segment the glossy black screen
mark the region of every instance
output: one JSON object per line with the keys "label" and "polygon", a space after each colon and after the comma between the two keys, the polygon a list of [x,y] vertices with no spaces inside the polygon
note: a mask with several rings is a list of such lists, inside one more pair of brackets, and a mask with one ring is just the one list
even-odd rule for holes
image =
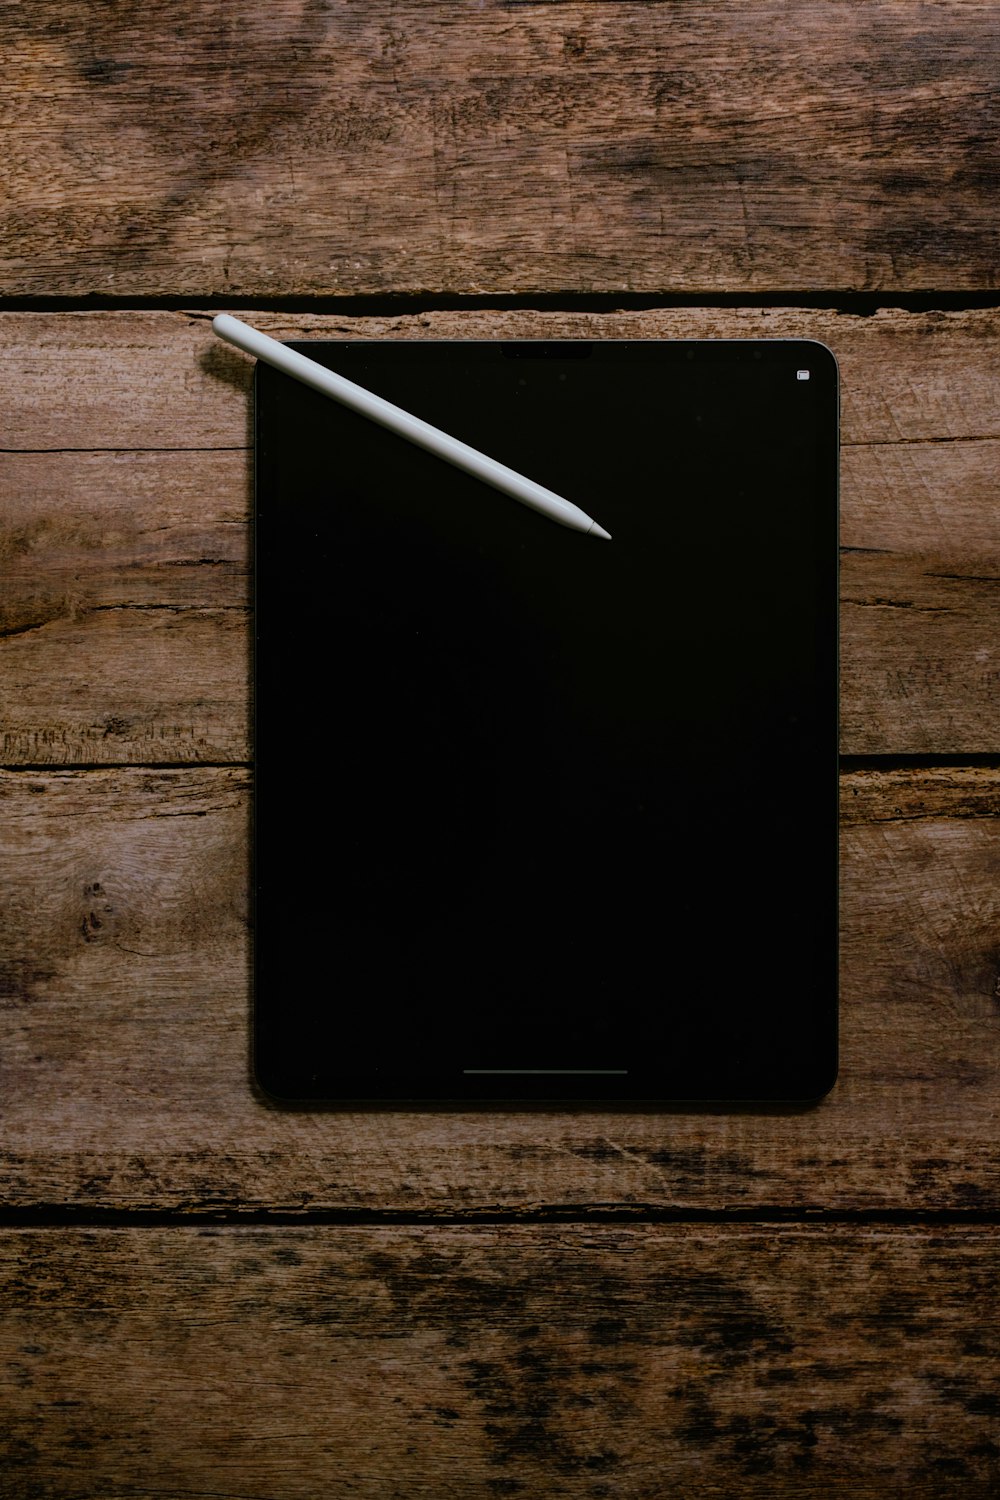
{"label": "glossy black screen", "polygon": [[297,344],[303,352],[575,502],[613,534],[611,543],[565,529],[270,368],[258,365],[255,702],[255,1072],[263,1088],[284,1099],[806,1099],[823,1094],[835,1077],[837,966],[837,369],[829,350],[811,342],[521,344],[385,342]]}

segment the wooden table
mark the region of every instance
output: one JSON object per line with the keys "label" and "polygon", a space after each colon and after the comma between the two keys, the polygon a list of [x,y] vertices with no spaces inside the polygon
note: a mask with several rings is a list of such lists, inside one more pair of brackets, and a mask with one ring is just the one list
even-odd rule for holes
{"label": "wooden table", "polygon": [[[1000,1491],[998,1358],[999,762],[997,735],[1000,421],[997,289],[998,10],[962,0],[855,3],[425,3],[421,0],[279,0],[264,8],[194,0],[103,7],[81,0],[39,0],[3,9],[2,205],[3,905],[0,1493],[6,1497],[607,1496],[994,1496]],[[213,340],[208,319],[227,306],[279,337],[812,337],[829,342],[842,364],[843,961],[841,1081],[813,1111],[444,1110],[284,1111],[257,1097],[248,1077],[247,873],[250,430],[249,363]],[[289,755],[304,788],[323,785],[324,729],[307,711],[288,727]],[[721,930],[708,972],[737,984],[743,962]]]}

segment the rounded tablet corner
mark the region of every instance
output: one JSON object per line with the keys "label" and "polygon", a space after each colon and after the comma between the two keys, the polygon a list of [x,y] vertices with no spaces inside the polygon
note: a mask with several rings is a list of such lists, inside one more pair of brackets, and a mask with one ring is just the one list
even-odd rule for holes
{"label": "rounded tablet corner", "polygon": [[287,1080],[268,1072],[267,1068],[255,1058],[252,1063],[250,1080],[252,1087],[261,1102],[271,1106],[285,1107],[292,1106],[301,1102],[295,1094],[288,1091]]}
{"label": "rounded tablet corner", "polygon": [[836,355],[830,346],[820,340],[814,339],[803,339],[800,344],[806,348],[817,352],[809,356],[813,363],[820,365],[825,364],[828,372],[832,375],[839,387],[840,379],[840,366]]}
{"label": "rounded tablet corner", "polygon": [[804,1107],[814,1107],[823,1102],[833,1090],[838,1080],[839,1074],[839,1057],[834,1057],[827,1068],[818,1072],[815,1078],[811,1080],[802,1097],[801,1102]]}

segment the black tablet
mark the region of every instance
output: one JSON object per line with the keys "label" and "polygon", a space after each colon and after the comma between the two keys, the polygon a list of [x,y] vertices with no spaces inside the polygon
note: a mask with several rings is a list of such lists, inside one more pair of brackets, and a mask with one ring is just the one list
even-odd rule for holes
{"label": "black tablet", "polygon": [[809,341],[375,342],[295,344],[313,359],[572,502],[612,534],[610,541],[559,524],[271,368],[256,367],[254,1069],[261,1088],[285,1101],[499,1100],[806,1101],[822,1096],[835,1080],[837,1044],[837,694],[838,372],[829,349]]}

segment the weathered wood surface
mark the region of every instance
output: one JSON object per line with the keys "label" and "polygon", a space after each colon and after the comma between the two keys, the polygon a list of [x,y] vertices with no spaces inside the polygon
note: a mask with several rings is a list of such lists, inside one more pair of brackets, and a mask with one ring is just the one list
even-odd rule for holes
{"label": "weathered wood surface", "polygon": [[0,1386],[6,1387],[0,1449],[6,1500],[140,1494],[167,1500],[200,1493],[236,1500],[285,1500],[322,1494],[388,1500],[426,1496],[719,1497],[915,1496],[993,1500],[999,1484],[1000,1279],[996,1236],[980,1228],[557,1225],[28,1229],[0,1231]]}
{"label": "weathered wood surface", "polygon": [[[248,1071],[250,363],[213,340],[204,308],[185,313],[0,313],[0,733],[0,1053],[0,1492],[14,1499],[136,1493],[282,1500],[302,1495],[858,1496],[990,1497],[1000,1492],[998,1357],[1000,771],[853,771],[842,776],[842,1076],[814,1111],[280,1110],[255,1093]],[[433,293],[767,293],[984,289],[998,284],[996,9],[973,0],[698,5],[290,0],[234,15],[220,0],[160,0],[152,7],[47,0],[1,9],[0,297],[237,297]],[[789,308],[590,314],[491,312],[358,319],[246,313],[277,337],[820,337],[843,371],[842,749],[857,754],[996,752],[1000,509],[1000,325],[996,311],[855,317]],[[313,725],[298,727],[289,758],[308,777],[322,761]],[[277,1212],[294,1223],[213,1223]],[[84,1229],[74,1214],[125,1221]]]}
{"label": "weathered wood surface", "polygon": [[50,1205],[191,1212],[342,1209],[444,1215],[662,1209],[997,1210],[1000,1205],[996,1120],[1000,1096],[1000,1016],[997,935],[1000,912],[1000,771],[853,772],[843,778],[842,1070],[834,1092],[815,1110],[676,1114],[627,1110],[292,1111],[274,1107],[254,1093],[248,1062],[247,862],[249,772],[241,768],[3,772],[0,938],[4,999],[0,1059],[3,1118],[0,1201],[21,1209]]}
{"label": "weathered wood surface", "polygon": [[828,288],[979,288],[997,285],[996,150],[1000,35],[993,6],[960,0],[753,4],[724,0],[694,6],[567,3],[551,5],[373,0],[365,5],[286,0],[233,17],[225,0],[162,0],[153,7],[103,8],[82,0],[37,0],[0,11],[0,51],[5,58],[4,151],[0,161],[0,289],[9,294],[285,294],[450,291],[518,292],[615,290],[725,292]]}
{"label": "weathered wood surface", "polygon": [[[888,308],[866,317],[826,309],[696,307],[625,312],[445,311],[381,317],[355,317],[242,310],[240,315],[280,339],[485,338],[815,338],[830,345],[842,372],[842,439],[847,449],[893,446],[898,452],[880,457],[903,460],[912,444],[1000,440],[1000,311],[993,309],[917,313]],[[2,450],[127,449],[186,449],[247,447],[251,442],[249,395],[253,362],[211,334],[212,313],[197,310],[172,312],[7,312],[0,314],[0,342],[5,374]],[[938,533],[947,536],[947,525],[938,518]]]}
{"label": "weathered wood surface", "polygon": [[[2,599],[3,757],[7,764],[245,760],[249,754],[247,708],[250,361],[218,343],[205,314],[6,314],[0,324],[9,393],[0,458]],[[842,749],[847,753],[988,752],[997,748],[998,594],[1000,587],[1000,325],[995,311],[851,317],[823,311],[693,309],[625,315],[449,314],[354,320],[260,314],[255,320],[280,337],[813,337],[830,344],[841,362],[843,383],[842,538]]]}

